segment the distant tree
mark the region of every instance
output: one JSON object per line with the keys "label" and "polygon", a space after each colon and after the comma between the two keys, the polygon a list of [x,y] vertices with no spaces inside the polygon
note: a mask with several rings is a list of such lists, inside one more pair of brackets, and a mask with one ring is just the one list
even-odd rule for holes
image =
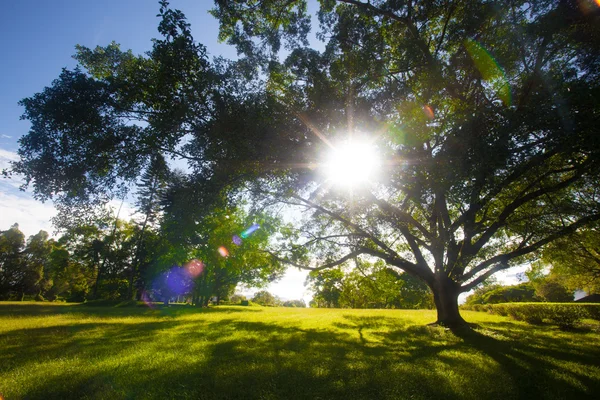
{"label": "distant tree", "polygon": [[291,300],[283,301],[282,304],[283,307],[289,307],[302,308],[306,308],[306,304],[304,300],[300,299],[301,300]]}
{"label": "distant tree", "polygon": [[252,301],[258,304],[265,306],[277,306],[281,304],[279,299],[266,290],[262,290],[258,292],[253,296]]}
{"label": "distant tree", "polygon": [[23,273],[23,268],[24,262],[22,253],[25,243],[25,235],[20,231],[17,222],[5,231],[0,231],[0,299],[7,300],[5,299],[16,298],[18,292],[22,291]]}
{"label": "distant tree", "polygon": [[59,242],[54,242],[48,258],[47,268],[45,271],[45,279],[52,284],[47,290],[44,296],[50,300],[54,300],[62,298],[68,301],[78,302],[82,302],[86,300],[91,287],[94,281],[94,270],[83,260],[79,259],[74,255],[70,254],[64,242],[59,239]]}
{"label": "distant tree", "polygon": [[[261,287],[283,275],[283,265],[264,250],[270,239],[280,228],[279,220],[268,214],[258,211],[249,213],[244,210],[244,205],[241,201],[237,207],[208,207],[205,200],[194,184],[182,174],[176,173],[169,184],[162,204],[163,214],[160,231],[172,251],[169,256],[161,260],[162,268],[168,268],[172,265],[182,265],[192,260],[201,260],[203,272],[194,277],[193,303],[200,306],[208,305],[209,298],[215,297],[219,300],[232,294],[238,283],[253,287]],[[257,227],[246,238],[243,232],[253,226]]]}
{"label": "distant tree", "polygon": [[568,237],[563,238],[553,243],[545,248],[542,253],[542,264],[551,268],[552,274],[559,276],[562,284],[566,285],[569,289],[574,290],[580,289],[585,291],[589,294],[596,293],[600,293],[600,229],[596,226],[589,229],[582,230]]}
{"label": "distant tree", "polygon": [[339,269],[329,269],[322,271],[313,271],[308,274],[305,285],[313,292],[313,298],[311,307],[314,306],[321,308],[340,308],[340,299],[343,288],[343,284],[344,272]]}
{"label": "distant tree", "polygon": [[402,282],[399,295],[397,297],[398,304],[395,308],[412,309],[431,309],[435,307],[435,305],[432,291],[422,280],[410,274],[404,273],[400,273],[398,279]]}
{"label": "distant tree", "polygon": [[400,273],[388,267],[383,263],[379,261],[372,265],[362,262],[356,263],[357,267],[347,272],[340,270],[322,271],[318,273],[310,273],[307,279],[308,286],[314,291],[313,306],[318,307],[365,308],[402,308],[406,309],[433,308],[432,294],[427,285],[418,279],[407,274]]}
{"label": "distant tree", "polygon": [[537,283],[535,286],[535,292],[537,296],[547,302],[568,302],[573,301],[574,297],[574,293],[568,289],[559,281],[556,279],[548,278],[542,282]]}
{"label": "distant tree", "polygon": [[469,305],[478,304],[484,304],[484,299],[486,294],[495,290],[502,287],[495,277],[491,277],[491,278],[484,282],[474,289],[473,293],[466,298],[465,303]]}
{"label": "distant tree", "polygon": [[247,300],[246,297],[246,296],[239,294],[236,293],[229,296],[229,301],[234,304],[240,304],[242,301]]}
{"label": "distant tree", "polygon": [[149,166],[141,177],[138,185],[137,202],[138,210],[142,215],[143,219],[135,235],[135,250],[129,274],[128,298],[134,298],[136,294],[134,289],[135,285],[135,280],[139,278],[140,273],[139,269],[145,250],[146,244],[145,240],[146,230],[156,222],[158,218],[160,210],[160,206],[165,194],[170,170],[164,158],[160,153],[154,155],[151,159]]}
{"label": "distant tree", "polygon": [[36,299],[42,298],[42,292],[48,289],[51,284],[46,276],[49,271],[49,263],[53,245],[53,241],[49,240],[49,234],[44,231],[39,231],[39,233],[28,238],[26,246],[23,252],[23,274],[22,291],[23,295],[36,295]]}

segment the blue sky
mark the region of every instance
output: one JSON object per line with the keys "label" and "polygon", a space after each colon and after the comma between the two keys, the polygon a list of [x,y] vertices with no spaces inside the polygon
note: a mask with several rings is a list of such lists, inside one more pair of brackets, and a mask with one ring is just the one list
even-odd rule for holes
{"label": "blue sky", "polygon": [[[151,49],[151,38],[158,36],[157,27],[158,0],[109,0],[97,1],[65,0],[58,2],[39,0],[20,0],[4,3],[2,23],[0,27],[0,48],[3,52],[0,67],[0,147],[13,152],[18,146],[16,140],[28,130],[28,122],[18,120],[23,110],[16,104],[20,99],[32,95],[51,83],[59,74],[63,67],[75,67],[73,58],[75,44],[91,47],[108,44],[113,40],[121,44],[123,49],[131,49],[137,54]],[[236,55],[235,49],[217,42],[218,23],[207,11],[213,6],[210,0],[172,0],[171,5],[184,11],[190,22],[196,40],[206,45],[211,55],[221,55],[232,58]]]}

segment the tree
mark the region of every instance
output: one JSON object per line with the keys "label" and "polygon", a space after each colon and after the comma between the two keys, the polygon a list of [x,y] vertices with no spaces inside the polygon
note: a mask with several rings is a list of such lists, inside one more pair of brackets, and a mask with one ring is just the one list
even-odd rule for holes
{"label": "tree", "polygon": [[253,296],[252,301],[263,306],[274,306],[278,305],[277,302],[278,304],[276,297],[274,296],[270,293],[267,291],[263,290],[258,292]]}
{"label": "tree", "polygon": [[409,309],[432,308],[433,300],[430,289],[421,280],[405,273],[400,273],[386,266],[380,260],[373,265],[358,263],[356,268],[346,272],[339,269],[334,269],[316,272],[311,272],[307,278],[307,284],[314,291],[313,306],[318,307],[363,308],[396,308]]}
{"label": "tree", "polygon": [[600,292],[600,232],[597,227],[592,227],[556,241],[551,244],[544,249],[542,255],[542,263],[547,266],[551,266],[551,273],[556,276],[571,290],[575,290],[580,289],[584,290],[589,294]]}
{"label": "tree", "polygon": [[144,239],[147,227],[155,223],[159,213],[161,200],[164,196],[167,184],[167,180],[169,175],[169,169],[164,158],[161,154],[157,154],[151,160],[150,164],[145,172],[142,176],[138,185],[138,197],[137,201],[138,209],[143,216],[143,221],[136,236],[135,252],[133,257],[133,261],[131,266],[129,279],[128,298],[134,298],[134,282],[139,272],[139,268],[145,245]]}
{"label": "tree", "polygon": [[[599,152],[596,127],[600,37],[598,25],[594,23],[598,10],[585,14],[573,0],[544,5],[525,2],[480,2],[466,1],[414,3],[410,2],[341,0],[321,2],[322,37],[328,38],[324,54],[308,48],[294,49],[283,64],[264,56],[262,64],[269,75],[266,97],[261,105],[246,104],[246,109],[267,109],[270,129],[294,136],[298,142],[318,149],[361,131],[379,146],[391,164],[384,177],[349,194],[325,189],[314,172],[292,171],[288,185],[282,190],[266,179],[262,190],[270,201],[294,202],[314,214],[302,228],[309,240],[278,250],[279,257],[294,265],[320,269],[341,265],[354,257],[376,257],[425,281],[433,292],[440,324],[457,326],[464,322],[458,311],[457,294],[472,289],[497,272],[526,261],[537,250],[598,220],[597,184]],[[257,46],[272,38],[302,37],[292,24],[291,15],[304,16],[305,1],[260,2],[256,7],[247,3],[218,2],[215,13],[221,20],[221,35],[251,57],[261,54]],[[277,163],[316,163],[290,143]],[[317,255],[322,265],[307,265],[307,252]],[[301,182],[317,182],[312,188]]]}
{"label": "tree", "polygon": [[37,234],[29,237],[25,248],[23,252],[23,265],[24,269],[23,274],[22,290],[23,296],[28,295],[36,295],[36,298],[40,298],[42,294],[50,284],[45,278],[48,272],[49,260],[53,245],[53,241],[49,241],[49,234],[42,230]]}
{"label": "tree", "polygon": [[[219,60],[211,65],[202,46],[194,42],[184,15],[161,1],[159,30],[164,39],[155,40],[152,51],[145,57],[121,51],[116,44],[92,50],[80,47],[76,56],[81,67],[65,72],[49,87],[22,102],[32,130],[20,140],[19,159],[11,170],[24,175],[38,198],[81,199],[111,196],[121,183],[131,181],[156,151],[185,158],[193,171],[189,179],[203,199],[203,206],[231,204],[240,193],[253,201],[253,207],[299,207],[305,220],[269,250],[274,260],[316,271],[341,266],[353,259],[383,260],[388,266],[412,274],[427,284],[433,293],[440,325],[462,325],[457,295],[476,287],[495,273],[531,259],[542,247],[600,220],[597,192],[600,156],[597,127],[600,74],[600,26],[595,23],[598,11],[585,12],[576,2],[476,1],[425,2],[337,0],[320,1],[321,37],[327,41],[324,53],[304,46],[309,25],[305,0],[250,2],[218,1],[214,13],[221,22],[221,38],[237,46],[244,58],[234,63]],[[340,143],[361,134],[383,157],[383,173],[349,192],[327,180],[320,155],[343,147]],[[283,43],[291,51],[284,63],[275,58]]]}
{"label": "tree", "polygon": [[509,302],[532,302],[539,301],[538,293],[532,284],[527,282],[516,285],[510,285],[506,286],[496,285],[491,285],[482,290],[482,289],[477,290],[465,300],[467,305],[482,304],[493,304]]}
{"label": "tree", "polygon": [[22,253],[25,243],[25,238],[23,233],[19,230],[19,226],[15,223],[8,230],[0,232],[0,298],[5,300],[16,297],[17,293],[21,288],[20,288],[23,277],[23,262]]}
{"label": "tree", "polygon": [[300,299],[302,300],[288,300],[283,302],[282,305],[284,307],[302,308],[306,308],[306,304],[304,300]]}
{"label": "tree", "polygon": [[199,273],[194,273],[193,303],[200,306],[207,306],[210,298],[216,297],[218,302],[232,294],[238,284],[254,287],[262,287],[281,276],[283,272],[283,266],[262,249],[280,229],[278,220],[267,213],[258,211],[246,212],[243,199],[238,199],[236,206],[224,207],[207,207],[196,186],[190,183],[190,179],[177,172],[168,186],[162,204],[163,214],[160,233],[166,241],[170,251],[166,251],[157,268],[169,268],[173,265],[185,265],[193,261],[201,265]]}
{"label": "tree", "polygon": [[573,291],[569,291],[555,276],[550,276],[540,282],[535,282],[535,291],[536,295],[544,301],[551,302],[569,302],[573,301],[574,296]]}
{"label": "tree", "polygon": [[309,273],[305,285],[308,286],[313,293],[313,298],[311,307],[314,306],[321,308],[340,308],[340,302],[339,302],[342,291],[344,273],[339,269],[332,268],[321,271],[314,271]]}

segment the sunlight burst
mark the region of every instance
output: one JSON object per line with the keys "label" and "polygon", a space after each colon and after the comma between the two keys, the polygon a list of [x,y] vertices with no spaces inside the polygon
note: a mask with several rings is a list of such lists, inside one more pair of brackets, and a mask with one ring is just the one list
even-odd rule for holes
{"label": "sunlight burst", "polygon": [[361,141],[353,140],[344,142],[333,149],[325,164],[325,173],[327,177],[333,184],[348,188],[356,187],[356,186],[370,182],[375,178],[379,169],[381,162],[377,149],[373,144],[367,141]]}

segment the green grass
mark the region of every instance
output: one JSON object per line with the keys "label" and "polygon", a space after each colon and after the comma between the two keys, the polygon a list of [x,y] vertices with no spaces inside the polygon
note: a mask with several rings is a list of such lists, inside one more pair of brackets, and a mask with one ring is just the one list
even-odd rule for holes
{"label": "green grass", "polygon": [[551,326],[533,326],[503,317],[477,312],[462,312],[466,320],[479,325],[474,331],[453,333],[443,328],[425,326],[436,318],[433,311],[294,309],[287,308],[220,307],[204,310],[183,306],[151,310],[140,307],[87,307],[82,305],[19,303],[0,303],[0,392],[8,399],[231,399],[575,399],[592,398],[600,392],[600,333],[584,330],[565,332]]}

